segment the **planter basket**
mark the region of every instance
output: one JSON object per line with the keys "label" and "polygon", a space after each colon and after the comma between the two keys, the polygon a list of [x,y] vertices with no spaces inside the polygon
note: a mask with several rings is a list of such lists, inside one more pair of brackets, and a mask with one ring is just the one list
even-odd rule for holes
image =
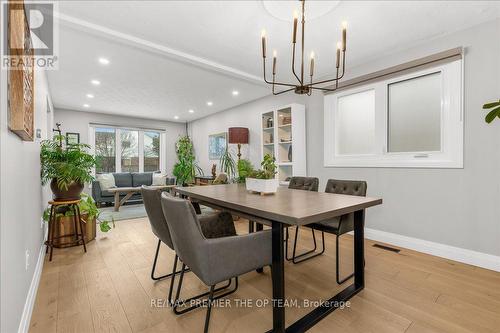
{"label": "planter basket", "polygon": [[[75,233],[74,226],[74,221],[73,216],[60,216],[56,218],[56,222],[54,225],[54,236],[56,237]],[[81,215],[82,220],[88,222],[83,224],[85,241],[87,243],[95,239],[96,235],[96,222],[95,218],[89,221],[86,213]],[[59,248],[67,246],[61,246],[61,243],[67,242],[69,237],[63,238],[54,238],[54,247]],[[77,224],[78,232],[80,228]],[[77,247],[77,244],[73,245]]]}
{"label": "planter basket", "polygon": [[279,185],[279,180],[277,179],[262,179],[250,178],[246,178],[246,189],[249,191],[260,193],[261,195],[270,194],[276,193]]}

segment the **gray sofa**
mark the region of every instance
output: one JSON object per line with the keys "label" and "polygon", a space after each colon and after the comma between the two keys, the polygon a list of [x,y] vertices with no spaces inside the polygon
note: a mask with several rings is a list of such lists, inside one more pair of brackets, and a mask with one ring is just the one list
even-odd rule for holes
{"label": "gray sofa", "polygon": [[[112,173],[115,179],[115,185],[118,187],[140,187],[143,185],[149,186],[152,185],[153,172],[146,172],[142,173],[136,172],[124,172],[122,173]],[[92,181],[92,196],[98,205],[109,203],[110,204],[114,204],[114,193],[107,191],[102,190],[99,181]],[[142,202],[142,197],[139,191],[138,193],[133,195],[128,201],[129,202],[135,201],[138,202]],[[174,178],[167,178],[166,183],[168,185],[175,185],[176,179]],[[120,199],[124,197],[125,193],[120,195]]]}

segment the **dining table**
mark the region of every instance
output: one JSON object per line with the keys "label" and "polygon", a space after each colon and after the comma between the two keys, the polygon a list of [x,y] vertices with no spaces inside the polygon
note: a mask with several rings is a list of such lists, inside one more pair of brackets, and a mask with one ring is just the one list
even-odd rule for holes
{"label": "dining table", "polygon": [[[355,295],[364,289],[365,284],[364,257],[364,237],[365,209],[382,204],[382,198],[377,198],[307,191],[279,187],[275,194],[263,196],[247,191],[244,184],[229,184],[227,185],[217,185],[186,187],[179,187],[174,190],[184,196],[194,199],[201,204],[218,210],[225,211],[257,223],[271,226],[272,252],[272,296],[273,326],[269,331],[277,333],[288,332],[305,332],[311,328]],[[354,213],[354,274],[352,283],[347,286],[335,295],[325,295],[324,301],[305,315],[286,327],[285,318],[286,301],[285,294],[285,280],[284,229],[291,226],[305,226],[337,217],[350,213]]]}

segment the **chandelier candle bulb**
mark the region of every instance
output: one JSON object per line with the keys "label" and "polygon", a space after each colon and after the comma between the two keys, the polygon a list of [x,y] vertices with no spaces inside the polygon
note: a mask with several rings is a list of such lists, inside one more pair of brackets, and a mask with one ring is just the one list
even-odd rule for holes
{"label": "chandelier candle bulb", "polygon": [[276,66],[277,56],[277,52],[275,49],[273,52],[273,75],[277,74],[276,73]]}
{"label": "chandelier candle bulb", "polygon": [[341,46],[340,41],[338,44],[337,42],[336,58],[336,68],[338,69],[340,65],[340,52]]}
{"label": "chandelier candle bulb", "polygon": [[296,11],[294,11],[294,15],[293,28],[293,42],[295,45],[296,41],[297,26],[298,22],[298,12]]}
{"label": "chandelier candle bulb", "polygon": [[342,24],[343,27],[342,32],[342,51],[345,51],[346,49],[346,34],[347,24],[348,23],[344,22]]}
{"label": "chandelier candle bulb", "polygon": [[262,54],[263,58],[266,58],[266,31],[264,30],[263,29],[261,34],[262,38]]}
{"label": "chandelier candle bulb", "polygon": [[311,52],[310,59],[310,74],[311,78],[313,76],[314,68],[314,52]]}

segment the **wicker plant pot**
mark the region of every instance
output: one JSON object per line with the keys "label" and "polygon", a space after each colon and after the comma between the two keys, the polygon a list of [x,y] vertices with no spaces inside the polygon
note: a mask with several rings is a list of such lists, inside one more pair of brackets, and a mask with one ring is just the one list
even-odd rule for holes
{"label": "wicker plant pot", "polygon": [[[57,238],[59,236],[65,235],[74,234],[74,216],[59,216],[55,224],[54,235],[56,239],[54,239],[54,247],[58,248],[65,247],[70,247],[68,246],[61,246],[60,243],[66,243],[71,240],[71,237]],[[88,220],[88,214],[81,214],[82,220],[88,223],[83,223],[84,233],[86,243],[95,239],[96,235],[96,222],[95,218],[89,221]],[[77,224],[78,232],[80,232],[80,228]]]}

